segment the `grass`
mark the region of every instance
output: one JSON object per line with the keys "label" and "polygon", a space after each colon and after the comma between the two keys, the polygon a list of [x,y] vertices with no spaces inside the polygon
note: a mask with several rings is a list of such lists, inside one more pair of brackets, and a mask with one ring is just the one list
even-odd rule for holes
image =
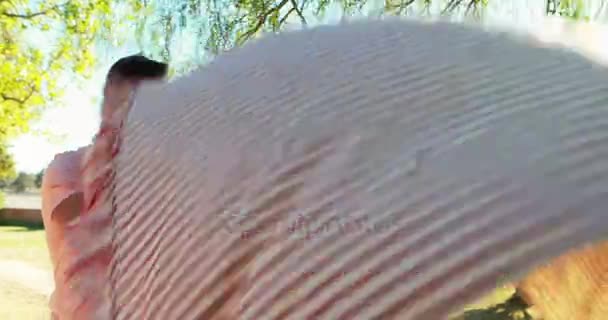
{"label": "grass", "polygon": [[534,320],[527,312],[527,306],[515,293],[515,289],[512,285],[506,284],[499,287],[486,296],[472,304],[465,306],[463,312],[457,313],[451,316],[449,320]]}
{"label": "grass", "polygon": [[478,302],[465,308],[464,312],[453,317],[449,320],[534,320],[527,312],[527,306],[515,293],[514,289],[510,286],[506,286],[498,288],[492,293]]}
{"label": "grass", "polygon": [[[36,267],[48,270],[52,268],[46,244],[44,230],[36,226],[26,225],[0,225],[0,260],[17,260],[22,261]],[[34,292],[28,288],[23,287],[19,283],[10,281],[0,281],[0,319],[7,320],[43,320],[50,319],[47,296]]]}
{"label": "grass", "polygon": [[478,301],[469,305],[465,307],[465,311],[470,310],[490,307],[504,302],[511,298],[515,292],[515,288],[510,285],[504,285],[497,288],[491,293]]}
{"label": "grass", "polygon": [[45,234],[43,229],[38,227],[25,225],[17,226],[0,225],[0,260],[19,260],[27,263],[35,267],[49,270],[52,268],[46,243]]}

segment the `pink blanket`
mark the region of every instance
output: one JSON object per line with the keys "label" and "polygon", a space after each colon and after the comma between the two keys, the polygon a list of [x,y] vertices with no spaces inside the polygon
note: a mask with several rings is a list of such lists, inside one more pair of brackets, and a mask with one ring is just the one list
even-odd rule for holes
{"label": "pink blanket", "polygon": [[506,280],[517,279],[530,268],[573,247],[605,238],[608,225],[608,72],[568,51],[538,47],[534,42],[443,23],[421,24],[410,22],[386,21],[354,23],[270,36],[218,57],[213,63],[166,86],[142,86],[127,119],[128,103],[117,109],[118,115],[106,124],[108,135],[95,141],[84,187],[87,211],[66,241],[83,253],[71,262],[62,285],[69,287],[65,319],[441,319]]}

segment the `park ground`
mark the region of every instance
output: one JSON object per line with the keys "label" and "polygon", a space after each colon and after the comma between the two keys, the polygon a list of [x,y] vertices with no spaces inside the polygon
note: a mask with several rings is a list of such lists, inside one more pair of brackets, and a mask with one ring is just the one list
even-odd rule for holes
{"label": "park ground", "polygon": [[[48,303],[49,295],[52,289],[51,265],[45,240],[44,230],[39,228],[23,226],[0,225],[0,319],[7,320],[44,320],[49,319]],[[507,285],[498,288],[485,298],[465,308],[465,312],[454,316],[453,320],[508,320],[531,319],[525,317],[520,307],[509,302],[505,303],[513,294],[513,288]]]}
{"label": "park ground", "polygon": [[45,240],[44,230],[25,226],[0,226],[0,319],[13,320],[44,320],[49,319],[48,302],[49,295],[52,290],[52,282],[51,265]]}

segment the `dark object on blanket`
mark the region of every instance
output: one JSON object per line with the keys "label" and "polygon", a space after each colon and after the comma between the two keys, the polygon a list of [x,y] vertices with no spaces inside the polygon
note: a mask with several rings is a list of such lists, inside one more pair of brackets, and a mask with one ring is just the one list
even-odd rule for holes
{"label": "dark object on blanket", "polygon": [[138,54],[124,57],[116,61],[110,68],[106,77],[106,83],[104,87],[104,100],[102,110],[102,118],[106,121],[108,120],[107,116],[112,113],[113,108],[127,102],[133,88],[138,86],[141,81],[151,81],[162,80],[167,75],[168,69],[168,64],[161,62],[152,60],[140,54]]}
{"label": "dark object on blanket", "polygon": [[121,58],[112,65],[108,73],[108,79],[115,75],[119,75],[123,78],[130,79],[138,79],[161,78],[166,76],[168,69],[168,65],[165,63],[149,59],[141,54],[137,54]]}

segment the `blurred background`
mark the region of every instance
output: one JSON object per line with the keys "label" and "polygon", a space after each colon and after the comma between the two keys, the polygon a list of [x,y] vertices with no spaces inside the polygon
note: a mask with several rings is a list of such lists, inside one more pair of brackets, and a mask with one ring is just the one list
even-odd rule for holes
{"label": "blurred background", "polygon": [[[564,44],[601,63],[607,61],[608,53],[608,0],[43,0],[0,0],[0,319],[48,319],[47,300],[52,288],[51,269],[41,224],[39,190],[44,169],[57,153],[78,148],[89,143],[98,125],[101,92],[105,75],[110,65],[120,57],[141,52],[151,58],[168,62],[171,66],[170,77],[178,77],[209,61],[222,52],[241,45],[263,34],[369,17],[401,16],[413,19],[443,20],[482,25],[486,27],[533,33],[539,41]],[[500,283],[492,294],[455,315],[456,319],[532,319],[520,302],[514,298],[512,285]]]}

